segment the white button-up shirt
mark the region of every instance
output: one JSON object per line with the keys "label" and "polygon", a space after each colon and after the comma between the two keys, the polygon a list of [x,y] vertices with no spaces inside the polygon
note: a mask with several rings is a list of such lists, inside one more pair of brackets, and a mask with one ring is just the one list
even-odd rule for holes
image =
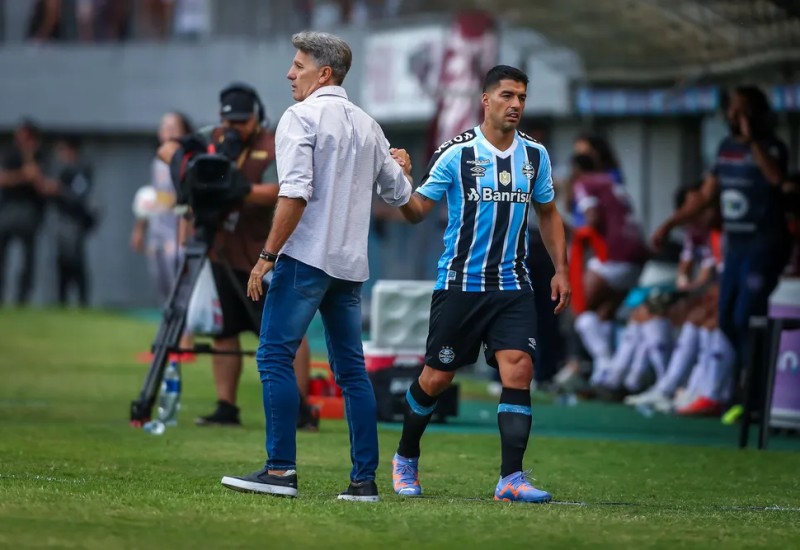
{"label": "white button-up shirt", "polygon": [[373,188],[375,184],[382,199],[392,206],[402,206],[410,200],[412,187],[399,165],[390,157],[389,144],[377,122],[348,100],[345,90],[338,86],[326,86],[317,90],[304,100],[290,107],[281,118],[276,131],[276,157],[280,197],[301,198],[308,204],[298,225],[281,251],[294,259],[322,270],[333,278],[362,282],[369,278],[367,250]]}

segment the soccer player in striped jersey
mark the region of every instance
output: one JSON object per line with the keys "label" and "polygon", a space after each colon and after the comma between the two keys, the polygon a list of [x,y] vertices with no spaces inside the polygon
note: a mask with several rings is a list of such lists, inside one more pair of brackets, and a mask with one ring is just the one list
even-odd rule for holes
{"label": "soccer player in striped jersey", "polygon": [[531,502],[550,502],[551,494],[533,487],[522,467],[531,427],[530,387],[536,341],[535,302],[525,259],[527,254],[527,213],[532,204],[538,216],[540,232],[557,271],[550,284],[557,314],[565,309],[570,299],[564,226],[555,204],[549,157],[544,146],[517,130],[524,109],[528,80],[527,74],[510,66],[496,66],[486,74],[483,91],[484,122],[441,145],[435,152],[423,182],[400,212],[412,223],[420,222],[443,196],[447,199],[449,218],[444,237],[445,250],[438,264],[438,276],[433,293],[425,368],[406,394],[407,406],[401,440],[393,462],[393,487],[399,495],[414,496],[422,494],[417,474],[421,438],[436,405],[437,397],[449,386],[458,368],[475,362],[483,343],[488,363],[499,370],[503,387],[498,408],[502,464],[494,499]]}

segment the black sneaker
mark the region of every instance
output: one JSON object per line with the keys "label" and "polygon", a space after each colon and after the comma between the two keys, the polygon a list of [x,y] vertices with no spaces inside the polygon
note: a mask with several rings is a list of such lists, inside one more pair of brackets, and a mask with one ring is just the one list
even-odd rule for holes
{"label": "black sneaker", "polygon": [[221,479],[222,485],[230,489],[241,492],[252,493],[268,494],[280,496],[297,497],[297,476],[295,470],[289,470],[282,475],[269,474],[266,467],[263,469],[246,476],[238,477],[226,476]]}
{"label": "black sneaker", "polygon": [[195,424],[199,426],[241,426],[239,408],[227,402],[221,400],[217,402],[217,409],[210,415],[195,418]]}
{"label": "black sneaker", "polygon": [[357,501],[364,502],[378,502],[380,499],[377,486],[374,480],[368,480],[370,481],[356,482],[352,481],[346,491],[338,495],[339,500]]}

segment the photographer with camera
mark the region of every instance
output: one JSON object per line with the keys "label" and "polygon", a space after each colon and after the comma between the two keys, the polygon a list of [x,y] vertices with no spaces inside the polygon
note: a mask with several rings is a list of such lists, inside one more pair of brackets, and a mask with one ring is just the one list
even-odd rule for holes
{"label": "photographer with camera", "polygon": [[731,133],[721,143],[713,166],[699,191],[688,198],[684,205],[656,230],[652,238],[655,248],[662,247],[670,230],[697,218],[709,207],[720,201],[726,247],[719,293],[719,326],[730,341],[737,343],[740,367],[750,316],[766,315],[769,296],[775,288],[788,257],[790,240],[781,201],[781,187],[787,172],[788,154],[786,145],[775,135],[773,114],[765,93],[755,86],[742,86],[735,89],[728,100],[726,115]]}
{"label": "photographer with camera", "polygon": [[[235,168],[234,207],[210,221],[216,222],[209,257],[222,310],[223,328],[214,338],[214,350],[223,353],[213,355],[213,371],[217,394],[217,409],[209,415],[195,419],[197,425],[237,426],[241,425],[239,409],[236,405],[237,391],[242,369],[239,335],[247,330],[259,335],[263,300],[252,302],[247,298],[246,291],[251,268],[256,263],[270,229],[279,188],[274,162],[275,154],[274,135],[265,128],[265,110],[258,94],[251,86],[235,82],[220,92],[220,125],[202,129],[198,132],[175,141],[167,141],[159,149],[159,158],[170,164],[173,180],[178,187],[179,201],[186,196],[184,176],[193,156],[209,153],[226,158]],[[305,391],[301,391],[299,427],[314,429],[318,426],[318,413],[304,402]],[[298,380],[307,379],[310,363],[310,353],[305,337],[295,357],[295,369],[306,376],[298,376]],[[207,224],[208,212],[198,212],[194,204],[195,226]]]}

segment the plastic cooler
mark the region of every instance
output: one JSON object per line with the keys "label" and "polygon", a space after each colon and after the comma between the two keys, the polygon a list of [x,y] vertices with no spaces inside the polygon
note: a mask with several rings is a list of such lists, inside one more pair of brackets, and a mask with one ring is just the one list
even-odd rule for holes
{"label": "plastic cooler", "polygon": [[417,367],[424,365],[424,348],[420,349],[405,349],[389,347],[376,347],[372,341],[367,341],[363,343],[365,363],[367,372],[373,372],[394,367]]}
{"label": "plastic cooler", "polygon": [[[775,380],[773,396],[771,407],[771,417],[770,426],[782,428],[800,428],[800,330],[783,331],[780,340],[779,353],[775,373]],[[783,318],[800,319],[800,279],[783,279],[770,297],[769,310],[769,318]]]}

